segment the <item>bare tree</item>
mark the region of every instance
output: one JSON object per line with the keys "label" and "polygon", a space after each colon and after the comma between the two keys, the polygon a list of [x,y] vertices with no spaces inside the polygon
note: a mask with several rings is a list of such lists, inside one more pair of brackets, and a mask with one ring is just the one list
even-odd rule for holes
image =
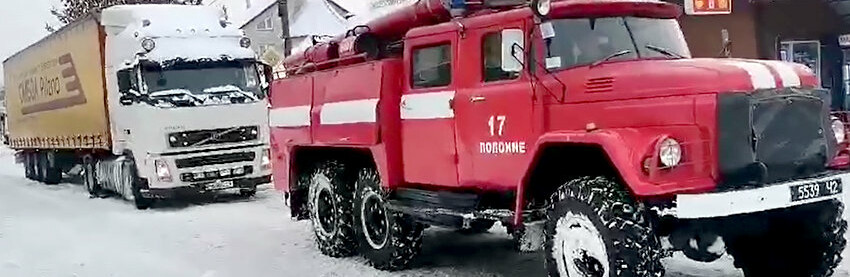
{"label": "bare tree", "polygon": [[[63,25],[71,22],[92,12],[96,12],[110,6],[124,4],[176,4],[199,5],[201,4],[202,0],[61,0],[62,7],[55,7],[50,11]],[[45,28],[49,31],[55,30],[54,27],[47,25]]]}

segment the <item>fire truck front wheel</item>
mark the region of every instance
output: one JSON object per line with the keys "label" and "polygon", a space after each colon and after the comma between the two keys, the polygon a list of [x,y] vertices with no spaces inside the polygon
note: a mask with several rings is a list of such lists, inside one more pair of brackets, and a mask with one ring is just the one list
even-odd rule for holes
{"label": "fire truck front wheel", "polygon": [[355,224],[358,228],[358,238],[362,254],[374,268],[385,270],[397,270],[406,268],[419,252],[421,248],[424,226],[412,220],[409,216],[388,210],[385,204],[386,194],[382,192],[379,174],[375,169],[368,168],[361,171],[356,182],[357,192],[355,198]]}
{"label": "fire truck front wheel", "polygon": [[352,181],[345,166],[341,163],[336,161],[328,161],[318,165],[312,174],[302,176],[301,181],[308,189],[308,207],[318,248],[323,254],[333,257],[345,257],[353,255],[356,249],[356,243],[353,222],[352,208],[353,188]]}
{"label": "fire truck front wheel", "polygon": [[660,260],[666,255],[657,238],[644,216],[646,211],[632,201],[630,195],[616,182],[604,177],[582,177],[568,182],[553,194],[545,225],[546,240],[545,244],[546,266],[550,276],[566,277],[571,276],[602,276],[607,277],[624,276],[661,277],[665,272]]}
{"label": "fire truck front wheel", "polygon": [[[735,266],[741,268],[747,277],[775,276],[831,276],[842,259],[841,255],[846,245],[845,235],[848,223],[841,217],[844,206],[840,200],[829,200],[767,213],[760,216],[754,214],[752,218],[742,218],[743,222],[736,222],[727,226],[738,226],[737,230],[728,230],[739,233],[725,235],[727,250],[735,260]],[[759,226],[749,227],[754,224]]]}

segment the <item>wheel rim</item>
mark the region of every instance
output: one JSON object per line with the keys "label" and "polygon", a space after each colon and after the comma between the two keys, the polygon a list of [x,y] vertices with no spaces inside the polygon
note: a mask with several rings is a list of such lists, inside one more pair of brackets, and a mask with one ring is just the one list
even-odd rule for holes
{"label": "wheel rim", "polygon": [[369,191],[363,199],[361,207],[361,224],[366,240],[373,249],[380,249],[384,247],[388,241],[389,227],[389,218],[380,196],[377,193]]}
{"label": "wheel rim", "polygon": [[324,235],[328,236],[334,233],[336,229],[335,218],[335,204],[333,200],[333,196],[331,192],[326,188],[320,190],[317,196],[317,215],[319,226],[321,231]]}
{"label": "wheel rim", "polygon": [[577,276],[596,277],[600,277],[609,276],[610,272],[607,249],[601,233],[595,226],[591,220],[585,215],[569,212],[557,221],[555,233],[552,254],[556,261],[560,275],[573,277]]}

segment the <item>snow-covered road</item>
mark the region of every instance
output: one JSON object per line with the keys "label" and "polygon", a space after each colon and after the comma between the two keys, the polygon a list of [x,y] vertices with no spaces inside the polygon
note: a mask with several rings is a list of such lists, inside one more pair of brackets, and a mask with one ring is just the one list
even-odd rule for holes
{"label": "snow-covered road", "polygon": [[[391,273],[373,270],[360,258],[335,259],[323,256],[315,248],[308,222],[292,222],[278,192],[266,187],[255,198],[247,200],[231,199],[199,201],[189,204],[163,204],[152,210],[138,211],[129,203],[115,199],[89,199],[82,186],[71,184],[48,186],[25,180],[19,166],[14,164],[10,152],[4,148],[0,152],[0,277],[33,276],[112,276],[129,277],[142,276],[209,277],[232,276],[534,276],[545,276],[540,254],[520,254],[512,251],[510,239],[501,227],[492,228],[488,234],[473,236],[462,235],[450,230],[432,228],[427,231],[423,252],[411,270]],[[731,259],[726,257],[714,263],[704,264],[688,261],[679,254],[666,262],[669,276],[741,276],[740,272],[731,266]],[[850,276],[844,268],[837,276]]]}

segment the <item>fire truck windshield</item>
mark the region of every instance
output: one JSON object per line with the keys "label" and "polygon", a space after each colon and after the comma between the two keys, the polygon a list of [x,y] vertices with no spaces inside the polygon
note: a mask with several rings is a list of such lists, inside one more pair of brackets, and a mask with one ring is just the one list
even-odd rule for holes
{"label": "fire truck windshield", "polygon": [[618,61],[639,59],[674,58],[686,58],[691,56],[677,21],[673,19],[662,19],[631,17],[607,17],[609,18],[558,19],[552,21],[555,36],[545,40],[548,50],[546,67],[550,70],[565,69],[580,66],[598,64],[611,61]]}
{"label": "fire truck windshield", "polygon": [[186,62],[174,63],[165,67],[155,63],[142,63],[142,78],[147,89],[147,96],[156,102],[161,103],[165,106],[198,106],[210,104],[221,104],[254,102],[262,98],[259,75],[255,64],[248,61],[227,61],[223,62]]}

